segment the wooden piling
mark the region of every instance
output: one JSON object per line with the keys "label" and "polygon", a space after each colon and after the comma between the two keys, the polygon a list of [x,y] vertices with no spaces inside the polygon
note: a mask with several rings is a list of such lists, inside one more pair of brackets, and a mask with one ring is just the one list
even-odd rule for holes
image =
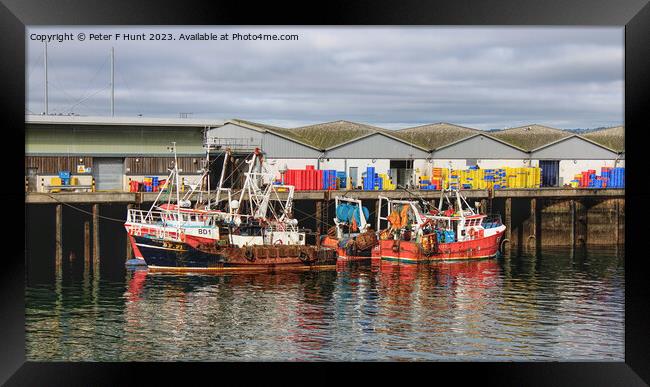
{"label": "wooden piling", "polygon": [[317,201],[316,202],[316,229],[317,235],[319,238],[322,233],[322,211],[323,201],[319,200]]}
{"label": "wooden piling", "polygon": [[90,264],[90,248],[91,250],[90,243],[90,222],[88,221],[84,221],[84,269],[88,267]]}
{"label": "wooden piling", "polygon": [[530,201],[529,227],[529,236],[527,237],[526,246],[528,248],[536,248],[538,239],[537,216],[537,198],[531,198]]}
{"label": "wooden piling", "polygon": [[583,200],[579,200],[575,202],[575,244],[577,245],[584,246],[587,242],[588,234],[588,230],[587,205]]}
{"label": "wooden piling", "polygon": [[615,199],[615,219],[616,217],[615,226],[615,243],[617,244],[619,243],[619,239],[620,215],[620,201],[619,199]]}
{"label": "wooden piling", "polygon": [[505,238],[510,241],[508,242],[512,245],[512,198],[509,197],[505,199],[505,224],[506,228],[505,233]]}
{"label": "wooden piling", "polygon": [[617,244],[625,244],[625,199],[618,199],[617,214],[617,222],[618,226],[617,237]]}
{"label": "wooden piling", "polygon": [[485,199],[481,199],[480,202],[480,213],[483,214],[487,214],[487,200]]}
{"label": "wooden piling", "polygon": [[62,204],[56,205],[55,228],[55,260],[56,270],[60,270],[62,262]]}
{"label": "wooden piling", "polygon": [[570,211],[571,215],[570,220],[570,245],[575,248],[576,242],[576,204],[574,199],[570,200]]}
{"label": "wooden piling", "polygon": [[99,263],[100,246],[99,229],[99,204],[93,204],[92,208],[93,224],[93,247],[92,245],[93,253],[93,268],[98,267]]}

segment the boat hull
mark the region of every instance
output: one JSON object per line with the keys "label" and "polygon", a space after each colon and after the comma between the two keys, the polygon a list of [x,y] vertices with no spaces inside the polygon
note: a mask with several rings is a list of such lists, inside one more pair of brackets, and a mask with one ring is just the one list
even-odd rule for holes
{"label": "boat hull", "polygon": [[322,246],[335,249],[337,253],[337,261],[343,262],[348,261],[368,261],[374,259],[381,259],[379,244],[369,249],[363,250],[354,250],[340,246],[339,240],[325,235],[321,243]]}
{"label": "boat hull", "polygon": [[468,241],[439,244],[435,252],[429,255],[426,255],[420,245],[413,241],[394,240],[390,239],[386,240],[380,240],[380,254],[382,260],[396,261],[413,263],[449,260],[465,260],[494,258],[497,254],[505,232],[501,231],[489,236]]}
{"label": "boat hull", "polygon": [[312,246],[255,246],[246,248],[232,247],[199,246],[194,247],[186,243],[173,242],[146,237],[133,236],[133,241],[151,270],[186,271],[256,270],[267,271],[271,270],[317,268],[336,264],[336,252],[332,249],[322,248],[318,249]]}

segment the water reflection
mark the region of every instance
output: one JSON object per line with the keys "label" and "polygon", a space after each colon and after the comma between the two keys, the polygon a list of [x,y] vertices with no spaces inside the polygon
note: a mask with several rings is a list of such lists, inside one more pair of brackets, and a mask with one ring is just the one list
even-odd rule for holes
{"label": "water reflection", "polygon": [[420,266],[382,261],[370,263],[349,263],[331,271],[268,274],[206,275],[172,275],[141,270],[128,271],[111,268],[95,273],[69,265],[63,267],[62,276],[51,283],[33,284],[27,288],[26,301],[27,356],[29,360],[111,360],[115,361],[196,360],[614,360],[623,361],[624,271],[622,250],[578,251],[549,248],[542,253],[471,262],[446,262]]}

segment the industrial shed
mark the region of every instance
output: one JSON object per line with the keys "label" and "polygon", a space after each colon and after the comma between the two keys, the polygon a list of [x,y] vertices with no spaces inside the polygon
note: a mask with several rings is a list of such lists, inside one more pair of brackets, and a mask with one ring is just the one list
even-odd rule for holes
{"label": "industrial shed", "polygon": [[599,171],[601,167],[622,167],[621,157],[619,152],[581,136],[575,134],[560,139],[535,149],[531,150],[531,158],[537,161],[542,169],[542,181],[547,180],[546,186],[561,186],[567,183],[573,179],[575,175],[587,170],[592,169]]}
{"label": "industrial shed", "polygon": [[416,173],[427,174],[431,167],[458,169],[465,169],[471,166],[477,166],[481,168],[522,167],[528,164],[528,154],[523,149],[494,137],[483,131],[452,124],[442,122],[434,124],[402,129],[396,132],[397,136],[426,148],[430,153],[427,162],[416,168]]}
{"label": "industrial shed", "polygon": [[439,123],[396,130],[390,130],[365,124],[342,120],[294,128],[285,128],[239,119],[224,121],[217,120],[92,117],[70,116],[28,116],[26,120],[25,149],[26,177],[44,182],[64,169],[77,174],[80,184],[87,184],[95,178],[98,190],[126,190],[130,179],[141,179],[145,176],[166,177],[172,160],[168,147],[172,141],[176,141],[180,167],[186,178],[198,177],[205,167],[203,163],[206,149],[210,152],[210,170],[218,174],[222,163],[217,160],[226,147],[234,149],[237,157],[245,157],[256,148],[262,149],[266,157],[278,170],[299,169],[311,164],[317,169],[333,169],[346,172],[355,187],[361,186],[361,177],[367,167],[374,166],[377,173],[390,173],[395,184],[406,185],[416,183],[418,176],[430,174],[431,167],[462,169],[475,165],[483,169],[510,167],[540,166],[551,175],[545,185],[562,185],[568,183],[579,172],[604,166],[624,167],[624,126],[619,126],[577,135],[567,131],[536,124],[488,132],[448,123]]}
{"label": "industrial shed", "polygon": [[505,166],[514,167],[521,167],[525,166],[528,156],[526,151],[516,146],[512,145],[483,133],[478,133],[432,150],[432,157],[434,164],[438,164],[442,167],[449,163],[454,165],[454,168],[464,168],[470,166],[477,165],[482,168],[497,168]]}
{"label": "industrial shed", "polygon": [[252,153],[257,148],[263,152],[266,159],[278,172],[287,169],[303,169],[307,165],[317,165],[319,157],[323,154],[321,150],[308,143],[288,129],[239,119],[233,119],[226,121],[223,126],[207,129],[204,140],[204,148],[209,152],[210,164],[210,185],[212,189],[217,186],[223,168],[225,149],[229,149],[232,155],[231,162],[227,165],[225,174],[228,179],[222,183],[227,187],[231,186],[236,181],[243,182],[246,166],[244,162]]}
{"label": "industrial shed", "polygon": [[625,131],[623,126],[614,126],[616,127],[606,128],[589,132],[584,134],[583,137],[614,150],[618,152],[624,152],[625,148]]}
{"label": "industrial shed", "polygon": [[[562,186],[572,180],[576,174],[586,170],[593,169],[599,171],[602,166],[615,167],[621,167],[625,165],[620,161],[624,145],[624,127],[620,126],[590,133],[580,136],[564,130],[536,124],[524,126],[493,132],[493,136],[520,147],[528,152],[532,166],[538,166],[542,168],[542,185],[547,186]],[[615,149],[611,146],[617,146],[621,149]]]}
{"label": "industrial shed", "polygon": [[572,133],[559,129],[537,124],[528,125],[500,130],[499,131],[489,132],[491,136],[499,139],[505,142],[516,146],[527,151],[533,150],[561,139],[572,135]]}
{"label": "industrial shed", "polygon": [[142,180],[145,175],[165,177],[173,160],[168,148],[175,141],[181,170],[189,179],[199,174],[202,167],[201,160],[204,156],[203,145],[203,132],[207,126],[219,126],[224,123],[218,120],[166,119],[137,117],[131,118],[66,116],[50,116],[28,115],[25,122],[25,158],[26,176],[32,189],[43,190],[52,177],[57,177],[59,171],[68,170],[78,179],[78,185],[91,185],[94,177],[97,190],[127,190],[129,179]]}
{"label": "industrial shed", "polygon": [[369,167],[374,167],[382,173],[389,171],[394,178],[394,183],[401,185],[413,184],[415,180],[414,170],[429,157],[428,149],[408,141],[391,130],[354,122],[341,120],[291,129],[295,134],[321,148],[323,152],[318,164],[321,169],[333,169],[344,171],[351,179],[353,186],[361,186],[361,174]]}
{"label": "industrial shed", "polygon": [[206,133],[206,144],[210,145],[222,144],[226,145],[231,144],[237,145],[244,150],[253,149],[256,147],[262,148],[267,158],[278,159],[317,159],[321,153],[320,149],[308,143],[288,129],[248,121],[232,119],[225,122],[222,126],[208,129]]}

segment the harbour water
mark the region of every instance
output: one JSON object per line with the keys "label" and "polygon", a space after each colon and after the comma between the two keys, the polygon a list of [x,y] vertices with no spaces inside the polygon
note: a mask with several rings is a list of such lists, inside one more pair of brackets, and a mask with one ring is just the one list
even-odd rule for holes
{"label": "harbour water", "polygon": [[387,263],[349,263],[328,271],[268,274],[203,275],[167,274],[127,270],[120,259],[103,259],[99,270],[84,268],[83,259],[64,262],[61,272],[52,276],[52,266],[28,263],[26,298],[26,354],[29,361],[332,361],[442,360],[459,361],[624,361],[624,252],[621,247],[590,249],[547,248],[537,253],[514,254],[491,260],[417,265]]}

